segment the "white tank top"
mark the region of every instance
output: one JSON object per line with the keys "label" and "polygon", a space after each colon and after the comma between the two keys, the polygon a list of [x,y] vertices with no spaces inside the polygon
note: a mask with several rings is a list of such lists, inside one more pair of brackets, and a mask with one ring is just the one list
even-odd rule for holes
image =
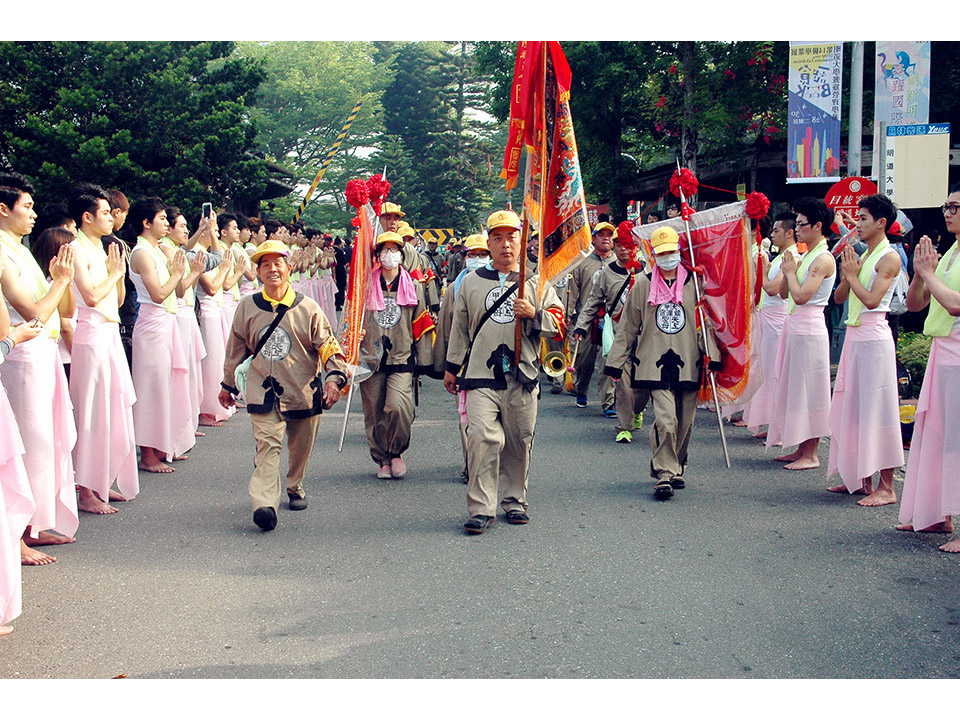
{"label": "white tank top", "polygon": [[[164,307],[163,303],[159,304],[153,301],[144,283],[140,274],[135,272],[132,267],[132,260],[135,253],[139,251],[148,251],[143,246],[135,245],[130,253],[130,259],[129,276],[136,290],[137,296],[137,302],[141,305],[152,305],[158,307]],[[153,258],[156,270],[159,270],[161,261],[155,254]],[[162,252],[158,248],[157,252],[162,256]]]}
{"label": "white tank top", "polygon": [[[806,304],[808,306],[826,306],[833,291],[834,287],[834,273],[827,277],[825,277],[811,298]],[[808,275],[809,269],[818,260],[821,255],[826,255],[831,258],[830,250],[824,249],[816,255],[807,270]],[[800,282],[806,281],[806,276]]]}
{"label": "white tank top", "polygon": [[[786,307],[788,304],[788,300],[780,297],[779,293],[768,294],[764,289],[763,308]],[[770,264],[767,276],[767,281],[772,281],[780,272],[783,259],[783,253],[779,253]],[[785,252],[792,252],[796,258],[800,254],[795,250],[795,246],[793,246]]]}

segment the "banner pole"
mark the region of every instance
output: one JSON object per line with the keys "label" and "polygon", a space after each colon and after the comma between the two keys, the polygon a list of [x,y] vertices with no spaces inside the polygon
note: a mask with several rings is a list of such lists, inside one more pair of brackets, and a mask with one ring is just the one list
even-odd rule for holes
{"label": "banner pole", "polygon": [[[708,377],[711,387],[715,410],[717,417],[725,462],[727,469],[731,468],[731,466],[725,434],[714,373],[709,367],[709,354],[705,359]],[[691,270],[693,277],[699,323],[705,351],[709,347],[705,318],[701,302],[702,298],[698,277],[695,271]],[[688,220],[684,213],[683,220],[686,232],[688,247],[692,266],[696,266],[691,232]],[[686,204],[686,199],[682,189],[678,184],[681,201],[681,207]],[[677,161],[677,171],[679,177],[680,167],[679,158]]]}

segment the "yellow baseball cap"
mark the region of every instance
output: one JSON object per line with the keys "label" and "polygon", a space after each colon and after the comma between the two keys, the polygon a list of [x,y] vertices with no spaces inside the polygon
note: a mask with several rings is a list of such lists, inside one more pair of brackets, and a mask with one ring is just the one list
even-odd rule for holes
{"label": "yellow baseball cap", "polygon": [[415,232],[411,226],[405,222],[401,222],[397,228],[397,232],[402,238],[413,237],[415,236]]}
{"label": "yellow baseball cap", "polygon": [[387,202],[383,202],[381,209],[381,216],[388,214],[396,214],[403,218],[406,214],[402,212],[400,205],[393,203]]}
{"label": "yellow baseball cap", "polygon": [[473,234],[466,237],[463,244],[467,252],[474,250],[484,250],[489,252],[489,250],[486,238],[480,234]]}
{"label": "yellow baseball cap", "polygon": [[602,230],[609,230],[615,234],[616,233],[616,229],[611,223],[607,222],[599,222],[593,229],[593,235]]}
{"label": "yellow baseball cap", "polygon": [[258,246],[257,250],[251,255],[251,261],[255,263],[263,256],[269,254],[278,254],[288,258],[290,255],[290,251],[287,245],[281,241],[277,240],[267,240]]}
{"label": "yellow baseball cap", "polygon": [[404,241],[401,235],[395,232],[387,231],[378,236],[375,242],[375,247],[379,247],[384,244],[390,242],[396,243],[399,247],[403,248]]}
{"label": "yellow baseball cap", "polygon": [[519,216],[511,210],[499,210],[490,214],[487,221],[487,230],[490,231],[498,227],[509,227],[518,230],[522,230],[522,225]]}
{"label": "yellow baseball cap", "polygon": [[678,233],[672,227],[667,226],[656,229],[651,236],[651,244],[655,254],[661,254],[671,252],[675,252],[679,250],[679,240]]}

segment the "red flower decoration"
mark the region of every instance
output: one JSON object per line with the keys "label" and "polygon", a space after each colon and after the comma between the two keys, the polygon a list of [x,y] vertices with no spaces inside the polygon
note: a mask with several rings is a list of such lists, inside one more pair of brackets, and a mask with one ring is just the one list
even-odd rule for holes
{"label": "red flower decoration", "polygon": [[677,74],[677,68],[676,64],[674,64],[670,66],[669,71],[671,74]]}
{"label": "red flower decoration", "polygon": [[669,181],[669,188],[671,193],[679,198],[682,192],[684,197],[690,197],[696,194],[699,184],[698,180],[692,172],[686,168],[674,172]]}
{"label": "red flower decoration", "polygon": [[382,200],[388,195],[392,185],[379,174],[374,174],[366,182],[368,188],[371,201]]}
{"label": "red flower decoration", "polygon": [[749,218],[757,220],[766,217],[770,208],[770,201],[762,192],[751,192],[746,199],[746,213]]}
{"label": "red flower decoration", "polygon": [[659,100],[657,101],[656,106],[658,107],[662,107],[666,104],[666,100],[665,96],[661,96]]}
{"label": "red flower decoration", "polygon": [[354,217],[351,222],[352,226],[355,228],[359,228],[361,224],[361,221],[359,217]]}
{"label": "red flower decoration", "polygon": [[727,68],[724,72],[725,78],[732,80],[736,78],[736,74],[732,71],[728,69]]}
{"label": "red flower decoration", "polygon": [[352,206],[358,209],[369,201],[369,192],[367,184],[363,181],[358,179],[348,181],[346,186],[345,195],[347,202]]}
{"label": "red flower decoration", "polygon": [[371,202],[373,209],[375,213],[378,217],[381,215],[382,205],[383,200],[380,198],[374,198]]}
{"label": "red flower decoration", "polygon": [[616,233],[617,238],[622,246],[626,248],[634,248],[636,245],[636,241],[633,235],[634,224],[630,221],[623,221],[617,226]]}

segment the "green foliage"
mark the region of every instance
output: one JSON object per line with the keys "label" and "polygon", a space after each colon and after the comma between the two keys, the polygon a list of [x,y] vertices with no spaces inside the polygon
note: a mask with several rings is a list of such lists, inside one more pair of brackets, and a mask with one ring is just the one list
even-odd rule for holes
{"label": "green foliage", "polygon": [[0,159],[35,182],[39,203],[62,199],[77,182],[94,182],[106,187],[118,187],[131,197],[158,195],[193,214],[207,200],[219,205],[258,197],[265,185],[266,173],[262,163],[246,153],[253,148],[256,127],[248,113],[264,75],[260,63],[230,57],[232,43],[114,42],[66,42],[0,43]]}
{"label": "green foliage", "polygon": [[383,112],[381,96],[394,77],[374,44],[362,42],[241,42],[236,48],[234,56],[262,63],[267,77],[260,87],[257,104],[250,112],[259,129],[257,144],[267,157],[294,172],[303,191],[274,202],[275,216],[284,221],[291,220],[357,101],[362,101],[361,110],[326,171],[301,218],[306,224],[332,230],[349,225],[353,210],[345,203],[343,192],[348,180],[381,171],[369,157],[371,148],[379,143],[383,135]]}
{"label": "green foliage", "polygon": [[933,338],[922,334],[909,332],[900,332],[897,344],[897,359],[905,366],[911,377],[911,384],[918,389],[922,384]]}

